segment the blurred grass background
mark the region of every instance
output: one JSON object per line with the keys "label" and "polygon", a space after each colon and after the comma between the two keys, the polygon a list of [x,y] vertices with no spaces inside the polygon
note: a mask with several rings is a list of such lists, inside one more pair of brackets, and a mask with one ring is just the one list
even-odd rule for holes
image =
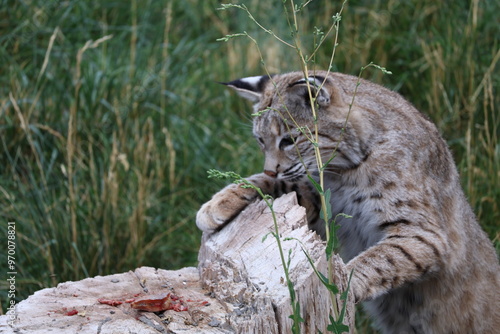
{"label": "blurred grass background", "polygon": [[[0,202],[1,238],[6,241],[8,220],[17,222],[17,288],[19,301],[40,288],[54,286],[59,282],[130,270],[143,265],[171,269],[195,265],[201,234],[195,226],[195,211],[224,184],[206,179],[207,169],[233,170],[245,176],[261,171],[262,159],[251,135],[250,106],[215,82],[264,73],[256,48],[247,38],[237,38],[225,43],[215,41],[224,35],[246,31],[258,40],[267,67],[274,73],[300,69],[296,54],[257,28],[241,10],[216,11],[221,2],[210,0],[118,1],[0,0]],[[391,77],[372,70],[365,77],[398,91],[436,122],[451,147],[462,178],[464,189],[481,223],[499,250],[500,240],[500,178],[499,111],[500,5],[499,1],[435,1],[427,0],[385,1],[352,0],[343,13],[334,70],[357,75],[360,67],[372,61],[393,71]],[[310,3],[301,17],[304,46],[312,46],[314,26],[326,30],[342,2],[317,0]],[[290,35],[280,1],[242,0],[262,24],[288,40]],[[331,37],[316,58],[317,68],[327,67],[333,41]],[[8,296],[1,280],[0,300],[4,307]],[[0,253],[0,268],[6,268],[6,250]]]}

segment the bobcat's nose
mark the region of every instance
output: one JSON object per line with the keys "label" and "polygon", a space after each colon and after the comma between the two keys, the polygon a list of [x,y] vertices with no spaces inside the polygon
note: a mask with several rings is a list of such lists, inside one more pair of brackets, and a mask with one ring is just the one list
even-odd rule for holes
{"label": "bobcat's nose", "polygon": [[264,170],[264,173],[269,176],[271,177],[275,177],[273,178],[277,177],[277,173],[273,171],[268,170]]}

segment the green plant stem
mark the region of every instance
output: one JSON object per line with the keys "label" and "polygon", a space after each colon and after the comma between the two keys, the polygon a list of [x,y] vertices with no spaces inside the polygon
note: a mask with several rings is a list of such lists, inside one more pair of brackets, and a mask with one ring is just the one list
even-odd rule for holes
{"label": "green plant stem", "polygon": [[[319,131],[318,120],[315,101],[316,96],[313,95],[309,78],[309,73],[308,64],[305,58],[300,45],[300,39],[298,31],[297,20],[294,2],[293,0],[291,2],[295,32],[293,35],[295,49],[301,61],[300,62],[305,78],[311,106],[311,110],[314,122],[314,132],[313,130],[314,140],[313,145],[316,162],[319,172],[319,184],[322,191],[320,194],[321,207],[324,215],[323,219],[325,223],[325,228],[327,243],[332,238],[336,238],[336,235],[332,235],[329,227],[329,223],[327,205],[324,193],[324,171],[319,142]],[[332,304],[332,309],[335,321],[340,317],[335,295],[330,289],[329,291],[330,297]],[[333,271],[333,267],[331,261],[327,260],[327,270],[329,283],[332,283]],[[330,257],[327,253],[327,259]],[[286,12],[286,7],[284,4],[285,10]],[[335,40],[335,45],[337,44]],[[336,39],[338,34],[337,32]]]}
{"label": "green plant stem", "polygon": [[274,227],[274,231],[273,235],[275,238],[278,246],[280,257],[284,270],[285,277],[291,298],[291,302],[293,310],[292,317],[293,315],[293,326],[292,328],[293,332],[299,334],[300,332],[300,314],[295,313],[296,307],[296,298],[293,283],[290,278],[289,270],[287,262],[286,262],[280,237],[279,232],[276,215],[273,206],[273,202],[269,200],[269,197],[264,195],[261,189],[257,187],[254,187],[263,199],[270,210],[272,214],[273,221]]}

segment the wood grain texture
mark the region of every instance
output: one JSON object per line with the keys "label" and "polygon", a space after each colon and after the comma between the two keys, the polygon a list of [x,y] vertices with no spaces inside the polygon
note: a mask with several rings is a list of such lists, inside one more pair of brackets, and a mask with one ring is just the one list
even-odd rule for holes
{"label": "wood grain texture", "polygon": [[[290,298],[276,240],[270,233],[275,230],[271,212],[265,203],[261,201],[250,205],[233,221],[215,234],[205,234],[199,256],[200,276],[204,287],[212,291],[219,298],[229,302],[242,304],[246,310],[250,310],[246,322],[237,316],[230,319],[240,333],[291,333],[292,321],[288,318],[292,313]],[[305,322],[301,332],[308,333],[326,332],[331,303],[327,289],[320,283],[305,255],[304,249],[309,255],[320,272],[326,273],[326,260],[323,243],[318,235],[308,229],[305,209],[297,204],[295,193],[290,193],[275,200],[274,207],[282,240],[293,239],[281,242],[287,262],[290,253],[290,274]],[[347,277],[341,257],[334,257],[336,284],[342,288],[346,287]],[[345,323],[353,323],[354,315],[354,304],[351,300]]]}

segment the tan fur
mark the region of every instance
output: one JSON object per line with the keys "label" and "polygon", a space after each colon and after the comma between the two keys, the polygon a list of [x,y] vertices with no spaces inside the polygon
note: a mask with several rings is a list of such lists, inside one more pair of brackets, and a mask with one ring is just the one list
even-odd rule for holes
{"label": "tan fur", "polygon": [[[337,146],[336,156],[325,171],[325,186],[332,192],[331,201],[333,214],[342,213],[352,215],[351,219],[339,218],[338,236],[342,246],[341,253],[349,269],[354,271],[351,288],[357,301],[362,301],[383,333],[498,333],[500,329],[500,268],[494,248],[480,227],[463,193],[452,157],[446,144],[432,123],[398,94],[367,81],[362,81],[349,115],[349,108],[358,78],[336,73],[316,72],[310,74],[312,86],[318,113],[319,141],[323,162],[327,161]],[[324,226],[319,217],[319,197],[306,176],[306,167],[316,179],[318,175],[312,144],[306,139],[304,129],[314,130],[307,86],[300,71],[268,78],[264,77],[236,80],[227,84],[253,102],[255,111],[266,110],[254,120],[254,133],[265,155],[264,173],[251,176],[249,180],[273,196],[296,190],[300,202],[307,209],[310,228],[324,236]],[[253,190],[230,184],[199,209],[196,225],[204,231],[212,232],[221,228],[258,196]]]}

